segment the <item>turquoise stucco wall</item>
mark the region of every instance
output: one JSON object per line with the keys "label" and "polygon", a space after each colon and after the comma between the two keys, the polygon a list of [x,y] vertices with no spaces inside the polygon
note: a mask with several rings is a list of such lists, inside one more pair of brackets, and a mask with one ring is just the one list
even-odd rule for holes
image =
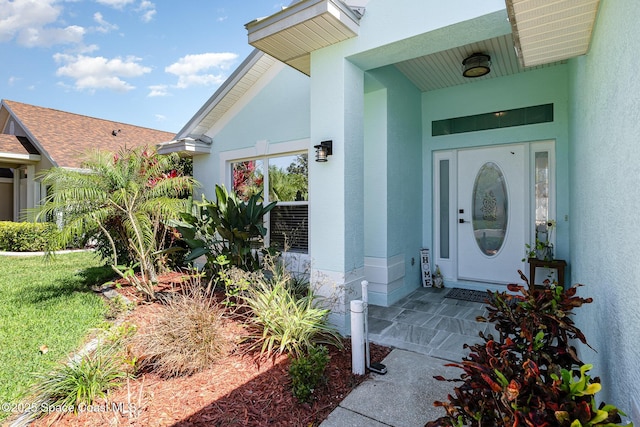
{"label": "turquoise stucco wall", "polygon": [[283,67],[243,108],[238,111],[218,133],[210,135],[214,140],[211,155],[194,157],[194,174],[197,181],[207,184],[201,189],[208,198],[214,198],[215,183],[220,183],[221,173],[219,155],[224,152],[246,148],[254,147],[257,141],[267,140],[271,144],[275,144],[309,138],[309,127],[310,119],[309,104],[310,100],[309,89],[309,78],[301,73],[289,67]]}
{"label": "turquoise stucco wall", "polygon": [[398,255],[404,256],[404,274],[402,287],[397,283],[384,294],[379,296],[385,305],[392,303],[420,285],[418,254],[421,246],[422,222],[422,155],[421,94],[394,66],[368,72],[370,84],[375,89],[365,95],[365,256],[389,259]]}
{"label": "turquoise stucco wall", "polygon": [[637,31],[640,18],[640,3],[636,0],[600,1],[600,9],[589,54],[571,61],[571,200],[573,215],[571,234],[572,251],[571,262],[574,281],[586,284],[579,295],[594,297],[594,302],[576,310],[576,322],[598,353],[581,346],[580,356],[585,362],[595,364],[594,373],[601,376],[604,391],[598,395],[629,413],[633,396],[640,405],[640,273],[638,257],[640,230],[637,219],[640,206],[639,168],[640,160],[640,82],[637,77],[638,55],[640,43]]}
{"label": "turquoise stucco wall", "polygon": [[[570,215],[569,190],[568,89],[568,65],[558,65],[500,78],[484,80],[422,94],[424,141],[423,166],[424,174],[424,224],[432,224],[433,151],[511,143],[550,140],[555,140],[556,160],[556,216],[557,221],[556,248],[556,258],[569,259],[570,254],[569,235],[569,223]],[[431,135],[431,121],[437,120],[531,106],[554,103],[554,122],[433,137]],[[426,247],[433,247],[433,228],[426,225],[423,230],[423,242]]]}
{"label": "turquoise stucco wall", "polygon": [[364,219],[365,233],[364,240],[366,257],[387,258],[387,240],[388,236],[387,229],[388,202],[387,197],[387,168],[377,167],[373,165],[387,165],[387,89],[377,87],[373,90],[365,89],[364,102],[364,157],[365,163],[364,176],[365,206]]}
{"label": "turquoise stucco wall", "polygon": [[324,140],[333,140],[333,154],[326,163],[310,162],[309,183],[313,207],[310,213],[310,245],[315,267],[327,274],[334,274],[337,282],[348,280],[345,275],[359,282],[364,262],[364,227],[363,223],[364,201],[364,153],[363,146],[364,72],[340,56],[340,46],[336,45],[312,53],[311,107],[311,140],[315,145]]}

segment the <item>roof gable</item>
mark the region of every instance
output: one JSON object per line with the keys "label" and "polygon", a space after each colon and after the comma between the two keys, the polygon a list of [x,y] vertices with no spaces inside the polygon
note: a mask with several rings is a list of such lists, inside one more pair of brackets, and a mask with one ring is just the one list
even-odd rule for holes
{"label": "roof gable", "polygon": [[28,140],[26,137],[16,136],[14,135],[0,134],[0,162],[7,162],[34,163],[40,160],[40,156],[38,152]]}
{"label": "roof gable", "polygon": [[[2,100],[2,107],[7,109],[12,117],[24,129],[29,139],[42,155],[47,156],[55,166],[74,168],[80,167],[86,153],[91,150],[117,150],[124,147],[131,148],[141,146],[154,146],[159,143],[171,140],[175,134],[167,132],[56,110],[7,100]],[[2,141],[6,140],[3,135]],[[6,141],[7,147],[10,142]]]}

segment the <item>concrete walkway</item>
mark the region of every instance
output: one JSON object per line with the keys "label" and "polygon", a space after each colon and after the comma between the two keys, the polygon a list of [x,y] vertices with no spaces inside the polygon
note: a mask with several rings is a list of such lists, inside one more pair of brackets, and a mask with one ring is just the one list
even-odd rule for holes
{"label": "concrete walkway", "polygon": [[433,406],[433,401],[446,401],[448,394],[452,393],[456,383],[437,381],[432,377],[439,375],[448,378],[459,378],[462,370],[444,365],[451,362],[460,362],[468,352],[462,345],[481,341],[477,332],[496,333],[491,324],[475,322],[476,317],[487,314],[483,303],[458,300],[445,297],[449,289],[421,288],[390,307],[369,306],[369,341],[394,348],[384,361],[388,371],[386,375],[374,374],[349,394],[321,425],[321,427],[369,426],[422,427],[427,422],[445,415],[445,410]]}
{"label": "concrete walkway", "polygon": [[422,427],[427,422],[445,415],[444,409],[433,407],[434,400],[445,401],[448,394],[452,392],[454,384],[435,380],[433,375],[441,375],[447,378],[458,378],[462,370],[444,366],[448,361],[406,350],[394,349],[383,362],[386,366],[388,371],[386,375],[374,374],[349,394],[320,426],[325,427],[342,427],[346,426],[365,427],[391,426],[398,427]]}

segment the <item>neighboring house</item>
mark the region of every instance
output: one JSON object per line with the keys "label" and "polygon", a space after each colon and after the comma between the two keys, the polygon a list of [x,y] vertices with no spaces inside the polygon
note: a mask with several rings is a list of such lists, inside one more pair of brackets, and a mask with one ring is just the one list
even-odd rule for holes
{"label": "neighboring house", "polygon": [[[161,152],[179,151],[194,156],[194,173],[211,199],[215,182],[234,186],[236,170],[249,167],[267,181],[267,164],[285,165],[299,153],[308,154],[308,197],[303,202],[308,210],[308,247],[298,249],[310,262],[312,279],[329,278],[337,287],[324,293],[342,292],[334,320],[348,332],[348,300],[359,297],[360,281],[369,280],[372,304],[391,305],[420,286],[420,248],[430,248],[432,266],[439,265],[447,286],[502,289],[506,283],[519,281],[518,270],[528,271],[522,260],[525,244],[534,241],[536,222],[558,221],[553,236],[556,258],[568,261],[570,283],[586,283],[580,294],[593,297],[595,302],[578,311],[576,320],[597,352],[580,347],[581,358],[596,365],[596,374],[602,374],[606,400],[631,409],[630,397],[640,401],[640,270],[637,255],[640,232],[636,218],[640,209],[640,79],[636,77],[640,4],[637,0],[506,0],[451,0],[350,0],[302,0],[269,17],[247,23],[249,41],[256,49]],[[476,78],[462,77],[463,61],[476,64],[468,72],[482,74],[486,58],[472,54],[490,55],[490,73]],[[315,146],[330,140],[333,148],[327,162],[315,162]]]}
{"label": "neighboring house", "polygon": [[0,106],[0,221],[17,221],[26,219],[25,209],[36,207],[46,193],[46,189],[38,179],[39,173],[54,166],[66,168],[80,168],[83,160],[88,151],[98,149],[116,151],[123,147],[153,146],[161,142],[171,140],[175,134],[165,132],[26,104],[2,99]]}

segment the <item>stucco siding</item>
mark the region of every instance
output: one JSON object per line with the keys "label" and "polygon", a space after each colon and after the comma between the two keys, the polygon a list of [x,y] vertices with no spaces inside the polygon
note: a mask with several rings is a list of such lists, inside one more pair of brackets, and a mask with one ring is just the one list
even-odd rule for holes
{"label": "stucco siding", "polygon": [[574,281],[586,284],[579,294],[594,297],[594,302],[578,310],[576,320],[596,352],[581,346],[580,355],[584,361],[595,365],[594,372],[602,377],[603,392],[598,396],[630,412],[632,396],[640,401],[640,274],[638,258],[640,195],[638,167],[640,163],[640,84],[635,73],[640,42],[637,32],[637,23],[640,18],[640,3],[635,0],[602,1],[589,54],[571,61],[571,190],[571,200],[573,215],[571,231],[572,254],[571,261]]}
{"label": "stucco siding", "polygon": [[364,147],[365,170],[364,189],[366,197],[364,201],[365,205],[364,217],[365,235],[364,240],[366,257],[387,258],[387,216],[388,212],[387,205],[387,169],[378,165],[387,165],[387,89],[383,88],[365,94],[364,121],[365,119],[364,134],[365,138]]}
{"label": "stucco siding", "polygon": [[[421,141],[422,137],[421,116],[421,93],[392,66],[369,72],[369,78],[376,81],[369,86],[383,85],[384,89],[375,90],[365,96],[365,144],[365,231],[365,257],[382,257],[386,261],[388,272],[386,286],[372,287],[372,299],[376,304],[387,305],[393,303],[419,286],[420,280],[418,257],[421,245],[422,221],[422,186]],[[394,268],[403,270],[400,274],[389,274]]]}
{"label": "stucco siding", "polygon": [[219,132],[210,135],[214,140],[210,156],[196,156],[194,160],[194,176],[200,183],[206,183],[200,190],[209,198],[214,197],[214,188],[216,183],[223,183],[220,156],[223,152],[232,157],[234,151],[256,147],[255,155],[264,155],[267,146],[309,138],[309,79],[301,73],[286,66],[266,84],[260,92],[254,95],[241,110],[229,113],[234,115]]}

